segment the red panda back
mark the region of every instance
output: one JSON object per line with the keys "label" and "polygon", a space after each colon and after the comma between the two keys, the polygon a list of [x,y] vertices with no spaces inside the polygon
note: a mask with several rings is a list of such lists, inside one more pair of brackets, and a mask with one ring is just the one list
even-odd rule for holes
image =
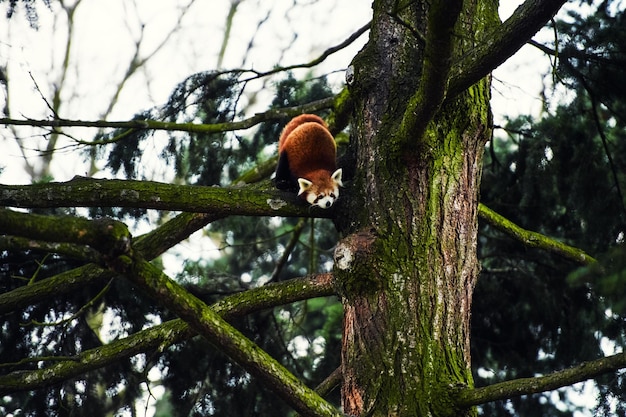
{"label": "red panda back", "polygon": [[312,114],[303,114],[293,118],[283,129],[279,141],[279,151],[282,144],[289,134],[296,128],[302,124],[308,122],[312,122],[317,123],[327,129],[327,125],[324,120],[320,117],[316,115]]}
{"label": "red panda back", "polygon": [[302,115],[293,119],[284,129],[279,141],[279,153],[286,152],[289,163],[289,168],[293,176],[298,177],[306,177],[307,173],[320,169],[328,170],[329,176],[336,168],[336,145],[334,139],[322,119],[314,115]]}

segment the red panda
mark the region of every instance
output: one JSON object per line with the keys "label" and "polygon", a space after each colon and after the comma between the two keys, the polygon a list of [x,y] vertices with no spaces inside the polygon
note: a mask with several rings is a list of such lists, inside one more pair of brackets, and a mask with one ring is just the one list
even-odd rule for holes
{"label": "red panda", "polygon": [[297,190],[299,196],[304,199],[310,204],[322,208],[330,208],[339,196],[339,188],[342,184],[342,169],[336,169],[336,143],[325,122],[318,116],[311,114],[303,114],[292,119],[284,128],[279,139],[279,158],[275,180],[277,188],[282,189]]}

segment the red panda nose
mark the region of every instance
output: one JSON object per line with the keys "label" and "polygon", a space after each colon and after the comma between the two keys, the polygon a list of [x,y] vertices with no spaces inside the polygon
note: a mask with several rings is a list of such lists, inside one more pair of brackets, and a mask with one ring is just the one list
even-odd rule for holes
{"label": "red panda nose", "polygon": [[333,204],[329,201],[327,201],[326,204],[326,208],[328,208]]}

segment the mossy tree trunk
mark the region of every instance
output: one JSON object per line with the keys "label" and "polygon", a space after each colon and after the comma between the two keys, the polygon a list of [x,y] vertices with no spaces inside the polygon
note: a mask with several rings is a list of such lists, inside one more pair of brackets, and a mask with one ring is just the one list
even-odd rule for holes
{"label": "mossy tree trunk", "polygon": [[351,151],[355,161],[354,177],[337,225],[344,236],[336,251],[337,286],[344,303],[343,376],[342,399],[345,414],[360,416],[435,416],[471,414],[472,410],[454,410],[454,388],[472,385],[469,337],[472,293],[478,274],[476,251],[478,196],[483,147],[489,136],[489,82],[486,78],[456,97],[446,97],[445,92],[453,63],[462,57],[497,18],[496,4],[482,1],[404,2],[382,0],[374,2],[374,15],[370,40],[353,62],[354,79],[349,81],[354,104]]}

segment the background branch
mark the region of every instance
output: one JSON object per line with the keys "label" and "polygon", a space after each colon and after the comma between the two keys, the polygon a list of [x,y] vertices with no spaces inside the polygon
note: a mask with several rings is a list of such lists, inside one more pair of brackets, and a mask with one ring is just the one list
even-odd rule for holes
{"label": "background branch", "polygon": [[456,399],[456,404],[461,408],[467,408],[488,402],[507,399],[519,396],[543,392],[567,386],[593,378],[626,367],[626,352],[583,363],[575,367],[553,373],[545,376],[530,378],[522,378],[503,382],[484,387],[473,389],[465,389],[460,391]]}
{"label": "background branch", "polygon": [[371,21],[358,29],[345,40],[339,44],[327,49],[318,57],[306,63],[290,65],[283,67],[279,67],[269,71],[261,72],[249,69],[243,71],[256,73],[256,75],[248,80],[259,78],[294,69],[307,68],[311,68],[316,66],[324,61],[333,54],[345,48],[351,44],[370,28],[371,24]]}
{"label": "background branch", "polygon": [[[175,319],[138,332],[129,336],[81,353],[77,356],[60,361],[58,357],[53,364],[44,368],[31,371],[19,371],[0,377],[0,395],[25,390],[42,388],[80,375],[86,372],[106,366],[122,359],[155,349],[163,350],[172,345],[188,339],[198,334],[187,323],[180,319]],[[319,274],[271,284],[225,297],[211,306],[212,310],[227,320],[266,309],[307,299],[334,294],[332,274]],[[86,285],[88,277],[100,279],[113,274],[94,265],[76,269],[75,279],[70,280],[67,272],[28,287],[22,287],[0,296],[0,314],[29,305],[33,299],[32,297],[21,303],[5,303],[12,300],[19,301],[25,293],[29,292],[45,299],[49,294],[39,291],[46,288],[51,289],[65,288],[76,289],[70,284]]]}
{"label": "background branch", "polygon": [[559,255],[569,260],[582,265],[588,265],[597,261],[582,250],[565,244],[542,234],[524,229],[497,213],[487,207],[482,202],[479,206],[479,216],[491,225],[511,237],[529,247],[542,249]]}
{"label": "background branch", "polygon": [[[269,110],[239,121],[211,124],[183,123],[164,122],[153,120],[107,121],[103,120],[91,121],[60,119],[43,120],[25,119],[0,118],[0,124],[6,125],[17,126],[49,127],[55,129],[63,127],[79,127],[152,130],[179,131],[198,133],[215,133],[248,129],[262,122],[295,116],[302,113],[315,112],[333,107],[335,96],[298,106],[287,108]],[[91,141],[77,141],[81,144],[89,145],[109,143],[110,141],[95,142]]]}
{"label": "background branch", "polygon": [[270,389],[303,416],[341,416],[341,413],[306,386],[278,362],[226,322],[202,301],[188,292],[182,287],[170,279],[157,268],[149,263],[140,259],[120,259],[119,264],[127,265],[126,277],[162,305],[175,313],[184,320],[201,335],[215,345],[252,375],[260,379]]}

